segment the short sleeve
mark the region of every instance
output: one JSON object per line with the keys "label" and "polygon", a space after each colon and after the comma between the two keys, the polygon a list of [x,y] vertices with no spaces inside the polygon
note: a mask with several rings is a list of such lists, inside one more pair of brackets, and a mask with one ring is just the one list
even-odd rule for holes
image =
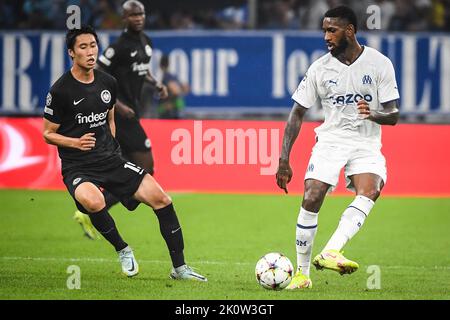
{"label": "short sleeve", "polygon": [[119,52],[118,53],[118,48],[114,45],[110,45],[99,57],[97,63],[104,69],[108,71],[109,71],[114,68],[117,63]]}
{"label": "short sleeve", "polygon": [[381,70],[379,75],[378,92],[378,96],[380,103],[383,103],[394,100],[399,99],[399,95],[397,83],[396,81],[394,68],[392,62],[386,58],[384,66]]}
{"label": "short sleeve", "polygon": [[62,109],[64,105],[64,101],[60,97],[55,91],[51,89],[48,93],[46,97],[46,101],[44,109],[44,118],[52,122],[57,124],[61,124],[62,120]]}
{"label": "short sleeve", "polygon": [[292,96],[292,99],[300,105],[306,108],[312,107],[315,103],[318,97],[317,86],[316,82],[315,71],[310,67],[301,81],[298,86],[296,90]]}

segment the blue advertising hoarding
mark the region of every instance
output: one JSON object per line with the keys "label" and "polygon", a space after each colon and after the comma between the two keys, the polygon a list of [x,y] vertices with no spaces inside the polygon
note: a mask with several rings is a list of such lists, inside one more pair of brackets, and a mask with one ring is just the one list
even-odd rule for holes
{"label": "blue advertising hoarding", "polygon": [[[151,68],[156,78],[160,77],[159,60],[162,54],[170,54],[171,68],[183,82],[190,84],[191,92],[186,98],[187,108],[203,108],[227,110],[253,109],[259,112],[281,108],[290,108],[292,104],[290,97],[310,64],[326,52],[322,32],[262,31],[213,31],[179,32],[147,32],[154,44]],[[389,57],[394,65],[400,92],[402,113],[419,114],[439,113],[450,114],[450,35],[426,33],[408,34],[358,33],[358,38],[361,43],[377,49]],[[0,32],[0,114],[41,113],[49,86],[69,68],[71,63],[65,45],[63,32]],[[101,50],[116,38],[121,32],[99,32]]]}

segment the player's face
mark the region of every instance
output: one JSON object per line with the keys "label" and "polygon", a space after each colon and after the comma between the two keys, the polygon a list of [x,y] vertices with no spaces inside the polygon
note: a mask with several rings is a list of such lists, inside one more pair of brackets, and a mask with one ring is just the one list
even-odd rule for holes
{"label": "player's face", "polygon": [[142,31],[144,29],[145,21],[145,12],[144,7],[136,5],[125,11],[124,17],[127,28],[132,30],[136,32]]}
{"label": "player's face", "polygon": [[348,27],[350,27],[341,20],[337,18],[332,18],[326,17],[323,21],[323,27],[322,27],[324,34],[324,39],[326,43],[328,49],[333,56],[336,56],[345,51],[348,45],[348,41],[347,37]]}
{"label": "player's face", "polygon": [[69,54],[73,57],[73,63],[85,69],[94,69],[96,63],[98,52],[98,47],[94,35],[90,34],[82,34],[77,36],[74,46],[74,50],[69,50]]}

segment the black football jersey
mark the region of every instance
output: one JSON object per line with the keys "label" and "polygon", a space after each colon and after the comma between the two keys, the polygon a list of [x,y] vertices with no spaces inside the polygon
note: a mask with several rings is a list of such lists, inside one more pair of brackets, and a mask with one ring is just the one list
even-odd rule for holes
{"label": "black football jersey", "polygon": [[87,84],[80,82],[74,78],[70,70],[55,82],[48,93],[44,110],[44,117],[49,121],[60,125],[56,132],[64,136],[78,138],[87,133],[95,133],[96,142],[94,148],[88,151],[84,151],[74,148],[62,147],[58,147],[59,155],[62,161],[62,172],[74,167],[83,166],[98,166],[107,163],[120,154],[120,149],[118,144],[111,133],[107,115],[114,106],[116,100],[117,84],[116,80],[111,76],[106,73],[99,70],[94,70],[94,82]]}
{"label": "black football jersey", "polygon": [[135,34],[124,31],[116,42],[108,47],[98,59],[98,64],[117,79],[118,83],[118,93],[117,98],[133,109],[138,117],[140,112],[140,101],[139,101],[144,80],[150,69],[150,61],[152,54],[152,41],[142,32]]}

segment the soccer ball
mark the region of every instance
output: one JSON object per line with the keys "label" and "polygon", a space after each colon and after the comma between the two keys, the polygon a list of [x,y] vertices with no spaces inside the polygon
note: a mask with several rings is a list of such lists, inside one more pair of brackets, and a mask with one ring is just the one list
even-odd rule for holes
{"label": "soccer ball", "polygon": [[256,280],[263,288],[273,290],[281,290],[288,286],[292,278],[293,274],[293,266],[290,260],[284,255],[280,253],[276,252],[272,252],[265,255],[257,262],[255,270]]}

